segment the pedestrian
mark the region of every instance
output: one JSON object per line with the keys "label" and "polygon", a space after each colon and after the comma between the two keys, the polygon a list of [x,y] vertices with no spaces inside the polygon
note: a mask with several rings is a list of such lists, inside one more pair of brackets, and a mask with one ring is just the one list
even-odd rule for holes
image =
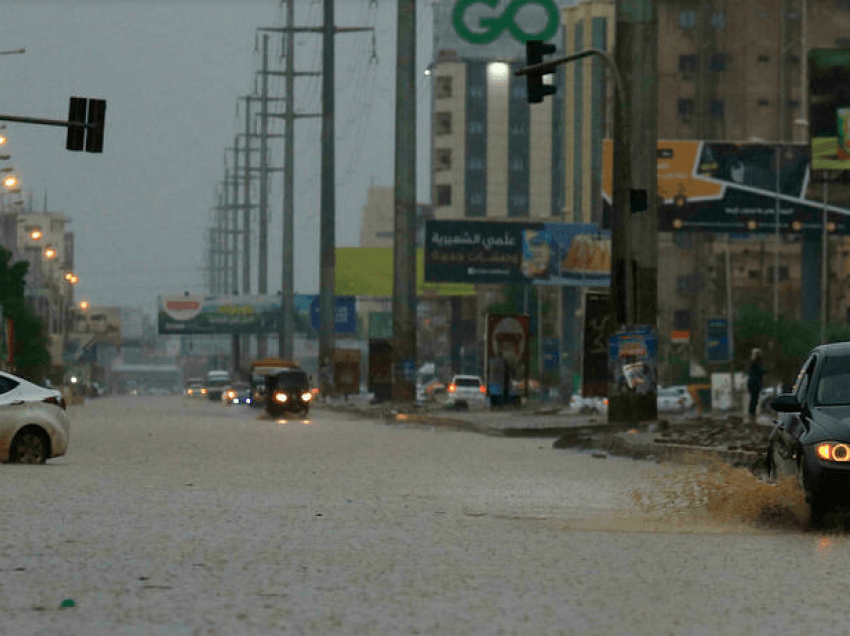
{"label": "pedestrian", "polygon": [[754,422],[760,394],[763,386],[764,369],[762,363],[761,350],[757,348],[753,348],[751,355],[751,363],[747,383],[748,390],[750,395],[749,408],[749,417],[751,422]]}

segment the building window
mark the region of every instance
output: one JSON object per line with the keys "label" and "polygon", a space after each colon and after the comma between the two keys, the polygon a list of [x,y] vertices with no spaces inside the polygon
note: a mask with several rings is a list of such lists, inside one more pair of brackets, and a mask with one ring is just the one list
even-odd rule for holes
{"label": "building window", "polygon": [[469,205],[484,205],[484,195],[479,192],[470,194],[469,199]]}
{"label": "building window", "polygon": [[448,98],[452,97],[452,82],[453,78],[450,76],[436,76],[435,91],[435,98]]}
{"label": "building window", "polygon": [[452,132],[452,114],[449,112],[437,112],[435,115],[435,135],[450,135]]}
{"label": "building window", "polygon": [[436,185],[436,205],[441,206],[451,206],[451,185]]}
{"label": "building window", "polygon": [[709,112],[711,117],[715,118],[720,119],[724,118],[725,114],[725,104],[724,100],[711,100],[709,106]]}
{"label": "building window", "polygon": [[472,134],[484,134],[484,121],[469,121],[468,124],[468,132]]}
{"label": "building window", "polygon": [[517,135],[526,135],[527,131],[526,125],[521,123],[511,123],[509,128],[510,134]]}
{"label": "building window", "polygon": [[511,93],[513,97],[520,99],[524,99],[527,97],[526,82],[513,82],[512,84]]}
{"label": "building window", "polygon": [[679,55],[679,71],[684,74],[687,73],[693,73],[697,71],[698,65],[697,55]]}
{"label": "building window", "polygon": [[434,159],[434,171],[442,171],[451,170],[451,149],[445,148],[440,148],[435,150]]}
{"label": "building window", "polygon": [[757,61],[760,63],[766,63],[770,62],[770,58],[768,55],[762,54],[757,57]]}
{"label": "building window", "polygon": [[469,97],[474,98],[481,98],[485,97],[485,90],[483,86],[479,85],[469,86]]}
{"label": "building window", "polygon": [[484,170],[485,166],[485,160],[480,157],[474,157],[467,160],[467,165],[468,169],[475,171],[480,171]]}
{"label": "building window", "polygon": [[674,310],[673,321],[673,328],[676,330],[691,330],[691,314],[690,310]]}
{"label": "building window", "polygon": [[726,25],[726,17],[724,11],[715,11],[712,15],[710,20],[711,26],[717,29],[724,29]]}
{"label": "building window", "polygon": [[694,115],[695,109],[695,103],[693,98],[680,98],[678,101],[678,113],[682,119],[686,119]]}
{"label": "building window", "polygon": [[[787,266],[780,266],[778,270],[779,274],[779,280],[782,281],[788,280],[789,276],[789,270]],[[774,269],[771,265],[768,269],[768,279],[773,282],[774,279]]]}
{"label": "building window", "polygon": [[751,279],[760,279],[761,277],[761,272],[758,270],[749,270],[748,273],[748,278]]}
{"label": "building window", "polygon": [[709,69],[716,72],[725,71],[727,66],[727,58],[726,54],[721,53],[717,53],[712,55],[709,62]]}
{"label": "building window", "polygon": [[692,10],[682,11],[679,14],[679,25],[683,28],[689,29],[695,27],[696,23],[697,16],[696,11]]}
{"label": "building window", "polygon": [[765,98],[762,98],[757,101],[758,106],[760,106],[765,107],[769,105],[769,100]]}
{"label": "building window", "polygon": [[787,100],[787,107],[792,110],[795,109],[799,108],[800,104],[801,103],[797,100]]}
{"label": "building window", "polygon": [[521,171],[525,169],[525,161],[521,158],[515,158],[510,159],[510,171]]}

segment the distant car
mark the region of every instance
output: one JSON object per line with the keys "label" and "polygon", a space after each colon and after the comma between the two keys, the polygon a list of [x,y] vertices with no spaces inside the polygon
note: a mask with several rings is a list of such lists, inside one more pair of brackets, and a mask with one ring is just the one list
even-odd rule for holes
{"label": "distant car", "polygon": [[201,380],[194,380],[189,382],[188,382],[184,390],[184,395],[187,397],[206,397],[206,388]]}
{"label": "distant car", "polygon": [[483,381],[479,376],[471,375],[454,375],[446,388],[449,399],[457,402],[461,400],[481,402],[486,401],[486,387]]}
{"label": "distant car", "polygon": [[608,408],[608,397],[584,397],[580,394],[573,394],[570,399],[570,410],[577,413],[584,414],[607,414]]}
{"label": "distant car", "polygon": [[772,480],[787,476],[795,477],[794,481],[803,489],[809,507],[811,525],[817,527],[822,525],[828,515],[837,509],[850,510],[850,341],[814,346],[798,374],[792,392],[782,394],[773,399],[772,406],[778,415],[769,439],[766,459],[768,474]]}
{"label": "distant car", "polygon": [[225,390],[222,396],[222,400],[226,406],[235,405],[251,405],[252,401],[252,392],[250,384],[244,382],[240,382],[234,384]]}
{"label": "distant car", "polygon": [[432,378],[428,379],[424,379],[418,382],[416,387],[417,399],[421,401],[432,400],[439,396],[445,395],[446,391],[446,385],[436,378]]}
{"label": "distant car", "polygon": [[69,443],[70,423],[65,399],[59,390],[43,387],[11,374],[0,371],[0,461],[13,463],[42,464],[48,460],[65,454]]}
{"label": "distant car", "polygon": [[211,401],[217,401],[221,400],[224,390],[230,386],[232,382],[230,375],[226,370],[212,370],[207,373],[204,385],[207,398]]}
{"label": "distant car", "polygon": [[695,403],[693,398],[685,385],[679,385],[667,387],[659,387],[657,391],[657,408],[658,412],[685,412],[694,408]]}

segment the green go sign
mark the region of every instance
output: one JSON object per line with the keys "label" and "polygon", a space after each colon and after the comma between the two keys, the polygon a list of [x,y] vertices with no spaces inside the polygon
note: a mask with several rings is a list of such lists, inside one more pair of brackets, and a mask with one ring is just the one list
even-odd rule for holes
{"label": "green go sign", "polygon": [[[499,16],[491,17],[481,17],[478,25],[483,31],[472,31],[466,21],[466,14],[469,8],[477,4],[482,4],[494,10],[501,0],[457,0],[452,15],[452,20],[455,30],[461,38],[473,44],[489,44],[501,36],[504,31],[508,30],[516,40],[523,43],[529,40],[547,40],[554,36],[558,29],[559,9],[553,0],[511,0]],[[529,33],[523,30],[516,22],[516,17],[519,11],[534,4],[546,12],[546,23],[542,31]]]}

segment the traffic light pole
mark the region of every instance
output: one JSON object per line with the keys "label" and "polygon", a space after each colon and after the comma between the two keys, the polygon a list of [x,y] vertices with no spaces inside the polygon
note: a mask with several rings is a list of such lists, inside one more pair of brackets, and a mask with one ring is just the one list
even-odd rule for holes
{"label": "traffic light pole", "polygon": [[[616,59],[602,51],[590,49],[548,61],[529,65],[516,71],[516,75],[528,75],[530,86],[539,86],[543,74],[554,72],[555,66],[593,55],[600,57],[610,68],[615,82],[617,108],[615,113],[612,202],[610,218],[612,255],[611,266],[611,295],[615,329],[629,331],[645,326],[654,331],[657,327],[657,29],[654,0],[621,0],[617,7]],[[643,393],[622,390],[609,378],[609,421],[643,421],[657,418],[657,386],[651,376]],[[540,48],[541,42],[527,42],[527,59],[533,60],[535,55],[552,51]],[[532,103],[541,95],[528,95]]]}

